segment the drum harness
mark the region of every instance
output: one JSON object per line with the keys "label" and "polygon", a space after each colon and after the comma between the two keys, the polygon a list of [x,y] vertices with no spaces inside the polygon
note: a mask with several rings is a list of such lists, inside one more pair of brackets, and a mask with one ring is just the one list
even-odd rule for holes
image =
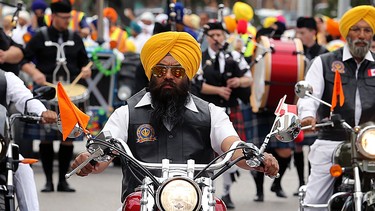
{"label": "drum harness", "polygon": [[[64,43],[61,36],[60,38],[59,36],[58,43],[54,42],[51,41],[48,34],[47,29],[47,27],[42,27],[40,30],[45,40],[44,44],[48,47],[49,46],[55,46],[57,49],[56,62],[56,66],[53,73],[53,79],[52,83],[55,84],[57,83],[56,76],[62,66],[66,74],[66,79],[65,83],[68,84],[70,83],[70,73],[68,68],[67,67],[67,63],[65,54],[64,49],[65,46],[74,46],[74,44],[73,37],[74,33],[71,29],[67,30],[69,31],[68,40]],[[60,39],[61,37],[61,41],[60,43]],[[58,81],[62,81],[64,80],[60,80]]]}

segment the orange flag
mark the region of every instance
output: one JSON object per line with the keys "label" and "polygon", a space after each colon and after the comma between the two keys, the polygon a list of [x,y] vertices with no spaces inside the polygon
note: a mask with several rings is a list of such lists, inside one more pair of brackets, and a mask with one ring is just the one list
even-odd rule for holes
{"label": "orange flag", "polygon": [[341,107],[344,103],[345,98],[344,95],[342,87],[341,78],[340,74],[336,69],[335,74],[334,84],[332,96],[332,101],[331,105],[332,105],[331,109],[331,113],[333,111],[337,104],[337,98],[339,95],[340,105]]}
{"label": "orange flag", "polygon": [[62,84],[59,82],[57,86],[57,91],[58,105],[60,113],[60,117],[62,128],[63,140],[65,141],[68,136],[74,128],[77,123],[78,123],[80,127],[84,130],[85,134],[88,131],[84,128],[86,128],[90,118],[89,116],[77,108],[71,101],[69,97],[64,89]]}

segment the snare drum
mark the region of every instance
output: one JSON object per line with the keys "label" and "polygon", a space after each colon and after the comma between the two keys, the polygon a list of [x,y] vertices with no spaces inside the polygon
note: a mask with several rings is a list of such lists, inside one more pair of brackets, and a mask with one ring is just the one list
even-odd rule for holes
{"label": "snare drum", "polygon": [[298,39],[288,40],[274,40],[264,36],[261,36],[255,54],[254,58],[256,58],[260,55],[263,55],[265,51],[268,51],[273,48],[272,52],[266,53],[264,57],[254,65],[252,72],[253,76],[253,84],[251,90],[250,100],[253,112],[257,113],[261,109],[265,108],[270,109],[275,109],[277,106],[280,99],[287,94],[286,103],[291,104],[295,104],[297,100],[297,97],[294,93],[294,87],[295,83],[303,79],[304,75],[304,59],[302,42]]}
{"label": "snare drum", "polygon": [[[89,93],[86,87],[82,85],[78,84],[76,84],[72,86],[69,84],[65,85],[64,84],[64,88],[71,101],[81,110],[85,112],[87,109],[89,102]],[[50,101],[51,109],[59,113],[58,108],[58,103],[57,96],[52,100]]]}

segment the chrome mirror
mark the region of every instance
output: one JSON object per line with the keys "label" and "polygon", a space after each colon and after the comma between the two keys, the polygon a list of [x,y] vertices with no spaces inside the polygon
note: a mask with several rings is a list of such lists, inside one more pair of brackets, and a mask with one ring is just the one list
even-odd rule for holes
{"label": "chrome mirror", "polygon": [[312,95],[313,91],[313,89],[312,87],[308,82],[304,81],[300,81],[296,83],[295,88],[295,93],[299,98],[303,98],[307,95]]}
{"label": "chrome mirror", "polygon": [[[75,138],[79,137],[83,132],[83,130],[78,124],[78,122],[74,127],[70,134],[69,133],[68,138]],[[62,125],[60,117],[60,114],[58,117],[57,124],[59,130],[62,134]]]}
{"label": "chrome mirror", "polygon": [[298,116],[293,113],[288,112],[283,115],[276,117],[276,118],[273,129],[272,128],[272,133],[274,133],[276,138],[277,139],[282,142],[288,142],[292,141],[297,137],[300,132],[301,128],[300,120],[299,120]]}

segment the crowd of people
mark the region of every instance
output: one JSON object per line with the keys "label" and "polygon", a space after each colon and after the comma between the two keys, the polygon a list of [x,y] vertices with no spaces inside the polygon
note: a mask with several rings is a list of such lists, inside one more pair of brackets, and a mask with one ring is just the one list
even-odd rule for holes
{"label": "crowd of people", "polygon": [[[231,12],[223,17],[210,17],[208,13],[194,14],[183,14],[186,10],[179,1],[173,9],[178,15],[172,19],[168,14],[154,14],[146,11],[138,17],[129,9],[124,9],[124,14],[130,21],[129,26],[123,27],[114,8],[107,7],[102,12],[104,20],[88,17],[83,12],[74,9],[74,0],[53,1],[49,6],[44,0],[34,0],[31,4],[31,11],[20,10],[17,25],[12,29],[12,14],[4,14],[1,32],[0,68],[6,72],[12,72],[17,76],[21,70],[30,76],[35,87],[55,84],[62,79],[69,84],[78,76],[82,78],[78,83],[85,84],[85,79],[91,77],[90,59],[86,49],[101,44],[121,54],[130,53],[139,54],[141,63],[136,72],[136,94],[127,100],[127,105],[116,109],[102,130],[110,130],[113,136],[125,140],[132,150],[139,150],[139,144],[135,143],[137,130],[146,123],[155,134],[157,144],[146,146],[152,149],[168,141],[168,134],[184,134],[174,137],[188,149],[182,154],[172,150],[178,147],[169,144],[165,154],[139,154],[139,159],[152,162],[167,155],[180,162],[189,157],[205,163],[227,149],[233,141],[240,140],[253,143],[259,147],[272,127],[275,107],[262,107],[255,112],[249,96],[259,88],[253,85],[253,67],[259,65],[253,56],[262,46],[263,37],[284,42],[298,38],[303,46],[304,75],[314,88],[314,95],[330,102],[332,91],[332,63],[338,61],[344,70],[341,74],[348,77],[349,82],[343,86],[346,100],[342,109],[336,112],[348,114],[344,118],[354,125],[361,123],[364,115],[372,117],[366,112],[375,105],[368,97],[372,92],[363,80],[367,77],[365,71],[374,67],[374,52],[375,9],[371,6],[357,6],[350,10],[339,20],[325,16],[299,17],[294,28],[287,26],[284,16],[266,17],[260,26],[252,25],[254,12],[250,5],[236,1]],[[256,184],[254,202],[262,202],[266,199],[263,188],[264,174],[274,175],[278,172],[280,176],[275,179],[270,189],[277,197],[288,198],[282,187],[282,179],[293,159],[298,175],[298,186],[308,184],[307,194],[309,202],[322,202],[331,194],[328,189],[332,186],[332,181],[324,180],[326,189],[324,194],[319,188],[322,181],[321,162],[330,162],[328,158],[323,161],[317,158],[323,153],[317,148],[322,147],[331,149],[344,138],[329,131],[314,131],[306,132],[303,141],[284,143],[272,138],[266,150],[266,168],[249,170]],[[57,158],[59,162],[59,177],[57,191],[66,192],[76,192],[64,179],[73,157],[74,139],[63,141],[59,131],[48,127],[25,127],[23,138],[29,140],[40,139],[39,155],[47,181],[41,192],[53,192],[55,188],[53,180],[53,165],[54,157],[53,140],[61,140]],[[314,125],[320,119],[327,116],[327,111],[314,102],[300,99],[298,106],[303,125]],[[228,208],[236,208],[230,194],[231,185],[240,174],[236,166],[222,176],[224,191],[222,198]],[[123,166],[124,175],[121,201],[139,184],[126,174],[127,167]],[[77,174],[81,176],[103,171],[110,163],[100,163],[95,166],[89,164]],[[57,63],[59,47],[46,45],[47,40],[60,46],[65,45],[61,59],[67,62]],[[302,146],[312,146],[307,169]],[[89,155],[83,152],[75,160],[72,167],[79,165]],[[68,70],[68,75],[54,75],[57,65],[62,69]],[[100,36],[98,30],[99,21],[103,21],[104,33]],[[190,147],[188,139],[194,139],[193,144],[200,147]],[[28,210],[38,210],[38,205],[33,204]],[[68,41],[74,41],[74,46],[67,45]],[[245,165],[239,164],[241,168],[250,169]],[[201,153],[196,148],[201,148],[206,153]],[[197,119],[200,126],[195,125]],[[311,175],[307,181],[307,173]],[[319,198],[316,193],[322,193]]]}

